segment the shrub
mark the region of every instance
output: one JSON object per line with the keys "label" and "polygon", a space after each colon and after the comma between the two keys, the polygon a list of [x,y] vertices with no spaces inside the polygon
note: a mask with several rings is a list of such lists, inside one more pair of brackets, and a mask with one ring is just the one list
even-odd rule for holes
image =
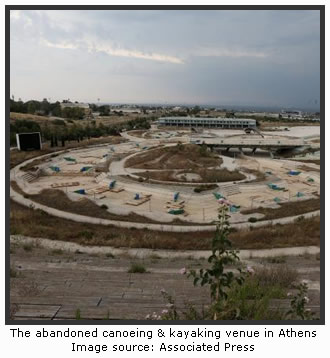
{"label": "shrub", "polygon": [[23,245],[23,249],[28,252],[32,251],[33,247],[33,245],[29,243]]}
{"label": "shrub", "polygon": [[194,192],[199,193],[205,191],[215,189],[219,187],[215,184],[211,184],[209,185],[202,185],[194,188]]}
{"label": "shrub", "polygon": [[17,271],[13,268],[11,266],[10,271],[10,277],[12,278],[16,278],[18,275]]}
{"label": "shrub", "polygon": [[50,252],[54,255],[62,255],[63,254],[63,250],[61,249],[54,249]]}
{"label": "shrub", "polygon": [[76,320],[80,320],[81,318],[81,313],[80,309],[77,309],[75,313],[75,318]]}
{"label": "shrub", "polygon": [[278,257],[269,257],[265,260],[269,263],[274,264],[282,264],[286,262],[286,258],[282,256]]}
{"label": "shrub", "polygon": [[[308,295],[307,297],[308,288],[307,284],[303,281],[298,287],[298,293],[294,296],[293,297],[290,303],[291,308],[290,309],[286,314],[286,315],[288,319],[295,319],[308,320],[313,318],[314,313],[305,307],[309,300]],[[287,296],[291,296],[290,292]]]}
{"label": "shrub", "polygon": [[84,230],[85,231],[81,231],[78,233],[78,237],[82,237],[88,239],[92,239],[94,235],[92,231]]}
{"label": "shrub", "polygon": [[269,286],[273,286],[290,287],[297,278],[298,274],[296,270],[292,269],[286,265],[280,265],[276,267],[264,268],[256,269],[255,277],[257,281],[258,281],[260,285]]}
{"label": "shrub", "polygon": [[147,272],[145,267],[144,266],[144,265],[137,263],[133,263],[130,268],[129,267],[128,273],[145,273]]}

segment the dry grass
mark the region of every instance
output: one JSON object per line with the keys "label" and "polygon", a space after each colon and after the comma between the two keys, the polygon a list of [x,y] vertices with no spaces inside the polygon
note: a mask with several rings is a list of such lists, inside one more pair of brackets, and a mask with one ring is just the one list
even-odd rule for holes
{"label": "dry grass", "polygon": [[258,282],[259,285],[264,286],[278,286],[286,288],[290,287],[298,277],[298,272],[287,265],[282,264],[275,267],[266,267],[258,268],[255,273],[255,278]]}
{"label": "dry grass", "polygon": [[[163,224],[163,222],[157,221],[140,215],[133,212],[127,215],[118,215],[108,212],[106,205],[99,206],[89,199],[84,197],[78,202],[70,200],[66,194],[62,190],[56,189],[44,189],[38,194],[28,194],[25,192],[18,186],[16,181],[11,181],[10,183],[12,188],[18,193],[31,200],[46,206],[60,210],[77,214],[104,219],[133,222],[144,223],[158,223]],[[183,221],[176,217],[171,222],[172,225],[191,225],[189,222]],[[197,224],[200,225],[209,225],[206,223],[204,224]]]}
{"label": "dry grass", "polygon": [[67,212],[71,212],[76,214],[112,220],[130,221],[137,222],[157,222],[134,213],[127,215],[118,215],[110,213],[106,210],[92,201],[86,198],[82,198],[82,200],[77,201],[73,201],[69,199],[67,195],[61,190],[55,189],[43,189],[39,194],[29,195],[23,192],[25,196],[34,201],[43,205]]}
{"label": "dry grass", "polygon": [[252,228],[236,232],[231,234],[230,237],[236,247],[240,248],[261,249],[265,248],[284,247],[307,246],[319,245],[320,239],[320,217],[313,217],[313,218],[301,220],[299,224],[295,223],[280,225],[281,224],[267,226],[258,228]]}
{"label": "dry grass", "polygon": [[[79,243],[85,245],[95,245],[121,247],[184,250],[210,250],[213,232],[178,233],[156,232],[145,229],[141,230],[124,229],[108,226],[96,225],[76,222],[52,216],[40,210],[30,209],[11,201],[10,222],[11,234],[19,234],[34,237],[40,237]],[[235,249],[255,249],[281,247],[319,245],[320,235],[320,217],[303,220],[298,224],[294,223],[285,225],[278,225],[232,232],[230,236]]]}
{"label": "dry grass", "polygon": [[320,159],[310,160],[312,159],[308,160],[304,160],[300,162],[307,163],[313,163],[319,165],[320,165]]}
{"label": "dry grass", "polygon": [[21,163],[29,159],[43,155],[53,153],[57,151],[70,149],[77,148],[85,147],[98,144],[116,144],[126,141],[122,137],[108,136],[109,137],[93,138],[89,139],[91,140],[86,139],[79,142],[73,141],[75,142],[67,142],[65,147],[60,146],[58,147],[52,147],[47,143],[43,143],[43,148],[39,151],[20,151],[16,149],[10,151],[10,169]]}
{"label": "dry grass", "polygon": [[302,165],[298,167],[298,169],[303,171],[310,172],[320,172],[320,169],[318,168],[314,168],[304,165]]}
{"label": "dry grass", "polygon": [[260,213],[266,216],[261,220],[270,220],[285,217],[299,215],[309,212],[315,211],[320,209],[320,201],[319,197],[314,199],[302,200],[292,202],[282,203],[278,209],[266,208],[261,207],[259,208],[246,209],[241,211],[242,214],[247,214]]}
{"label": "dry grass", "polygon": [[125,166],[128,167],[132,167],[142,169],[182,169],[186,170],[191,169],[196,169],[212,167],[217,167],[222,164],[222,160],[219,156],[207,151],[203,150],[203,148],[194,144],[189,144],[185,145],[179,144],[177,146],[165,147],[149,150],[134,156],[126,161]]}
{"label": "dry grass", "polygon": [[[245,176],[238,171],[230,171],[225,168],[223,169],[205,169],[195,168],[197,169],[180,170],[176,171],[172,170],[156,171],[152,171],[140,172],[139,175],[144,178],[149,179],[164,181],[178,182],[205,183],[227,182],[234,181],[238,181],[246,178]],[[199,175],[200,179],[188,180],[184,174],[191,174],[189,173]]]}

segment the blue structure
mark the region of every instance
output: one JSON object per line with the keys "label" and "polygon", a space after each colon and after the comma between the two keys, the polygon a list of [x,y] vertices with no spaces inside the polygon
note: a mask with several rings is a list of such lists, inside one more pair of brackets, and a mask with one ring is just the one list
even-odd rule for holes
{"label": "blue structure", "polygon": [[56,166],[50,166],[50,169],[54,171],[55,172],[60,172],[60,168]]}
{"label": "blue structure", "polygon": [[80,172],[84,172],[89,170],[93,167],[87,166],[86,167],[82,167],[80,170]]}

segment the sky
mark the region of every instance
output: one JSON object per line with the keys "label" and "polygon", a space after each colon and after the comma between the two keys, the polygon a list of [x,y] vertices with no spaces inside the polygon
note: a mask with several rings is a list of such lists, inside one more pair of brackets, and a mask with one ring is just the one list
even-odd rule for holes
{"label": "sky", "polygon": [[52,101],[67,99],[80,102],[143,103],[228,106],[228,105],[294,108],[319,110],[320,90],[320,11],[302,10],[237,11],[219,10],[137,10],[106,11],[66,10],[10,10],[10,93],[17,99],[27,100],[48,98]]}

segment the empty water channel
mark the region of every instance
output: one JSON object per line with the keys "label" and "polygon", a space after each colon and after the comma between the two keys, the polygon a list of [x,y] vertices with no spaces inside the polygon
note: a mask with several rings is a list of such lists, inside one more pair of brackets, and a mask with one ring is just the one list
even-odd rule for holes
{"label": "empty water channel", "polygon": [[[125,168],[125,163],[128,159],[146,151],[152,151],[154,146],[174,146],[178,143],[165,143],[161,144],[159,140],[146,140],[142,138],[143,142],[128,142],[116,145],[108,145],[67,151],[64,155],[61,151],[43,157],[50,161],[41,165],[41,169],[46,169],[50,166],[60,164],[67,172],[65,176],[53,175],[43,176],[29,183],[21,177],[27,173],[20,170],[23,166],[39,158],[34,158],[19,165],[11,170],[11,180],[15,180],[22,190],[29,194],[39,193],[44,189],[51,189],[54,183],[79,182],[77,186],[59,188],[71,199],[78,202],[83,197],[74,191],[83,188],[88,192],[109,185],[109,181],[116,180],[116,185],[124,190],[117,193],[107,191],[101,194],[85,195],[99,206],[107,207],[107,212],[119,215],[127,215],[134,213],[146,218],[146,223],[132,221],[111,220],[61,211],[53,207],[39,204],[15,191],[11,187],[11,197],[16,201],[26,206],[33,206],[41,209],[53,215],[66,218],[80,222],[85,222],[122,227],[147,228],[153,230],[182,232],[205,231],[213,231],[215,227],[213,223],[217,218],[219,203],[212,192],[224,193],[227,200],[234,205],[243,208],[255,208],[257,212],[247,215],[242,215],[239,211],[231,213],[230,223],[237,228],[268,225],[274,223],[285,223],[292,222],[296,219],[297,215],[274,220],[265,220],[251,223],[247,220],[252,217],[262,220],[263,215],[258,213],[257,207],[280,208],[274,198],[284,203],[295,200],[299,201],[314,197],[312,191],[319,192],[319,173],[310,171],[301,173],[299,177],[289,177],[287,173],[290,167],[299,167],[299,162],[289,162],[285,160],[275,160],[262,154],[253,156],[231,154],[221,156],[223,161],[220,168],[235,169],[246,167],[265,173],[273,173],[263,182],[250,182],[255,178],[255,174],[247,174],[247,178],[241,181],[218,184],[218,189],[213,189],[197,195],[193,190],[199,183],[176,183],[156,184],[129,179],[128,175],[136,175],[135,179],[139,178],[137,169]],[[62,157],[69,156],[80,158],[83,166],[88,161],[101,161],[108,152],[112,155],[120,153],[126,158],[111,162],[109,171],[105,175],[105,179],[97,183],[94,176],[87,176],[80,173],[74,173],[70,178],[70,171],[74,166],[64,162]],[[179,202],[183,202],[185,215],[176,216],[169,214],[167,206],[176,204],[172,197],[179,192]],[[286,187],[286,191],[274,192],[266,185],[271,179]],[[134,197],[137,193],[142,197],[149,197],[143,204],[134,206],[126,204],[134,201]],[[318,210],[304,215],[308,217],[318,214]],[[176,218],[180,218],[182,223],[171,223]],[[314,184],[307,183],[308,178],[313,178]],[[295,197],[298,192],[303,193],[303,197]],[[232,189],[228,188],[228,184],[232,185]],[[164,223],[152,223],[161,221]]]}

